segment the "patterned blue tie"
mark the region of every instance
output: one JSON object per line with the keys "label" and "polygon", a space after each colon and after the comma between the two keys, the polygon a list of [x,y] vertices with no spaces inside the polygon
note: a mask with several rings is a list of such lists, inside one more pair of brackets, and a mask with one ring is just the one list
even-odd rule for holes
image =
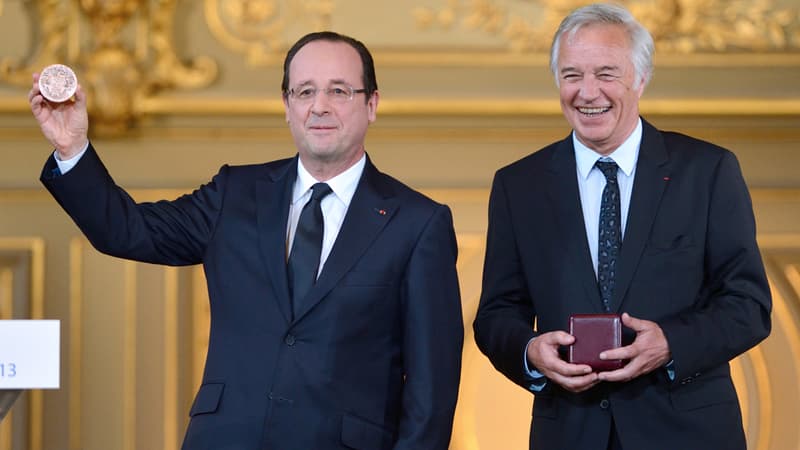
{"label": "patterned blue tie", "polygon": [[598,266],[598,283],[605,312],[611,312],[611,301],[615,287],[617,263],[617,259],[621,246],[620,194],[617,177],[617,164],[613,161],[604,161],[598,160],[595,165],[600,169],[606,178],[607,183],[602,193],[602,197],[599,221]]}
{"label": "patterned blue tie", "polygon": [[315,283],[320,263],[324,226],[322,211],[320,205],[323,198],[332,192],[331,188],[325,183],[317,183],[312,186],[311,199],[304,205],[299,218],[289,259],[287,265],[287,270],[290,292],[292,298],[293,310],[295,317],[303,310],[301,302],[305,295]]}

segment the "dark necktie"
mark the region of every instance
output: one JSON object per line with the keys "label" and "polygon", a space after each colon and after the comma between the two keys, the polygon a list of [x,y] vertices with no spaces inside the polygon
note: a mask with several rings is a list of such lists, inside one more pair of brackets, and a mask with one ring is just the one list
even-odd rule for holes
{"label": "dark necktie", "polygon": [[320,205],[323,198],[332,192],[331,188],[325,183],[317,183],[312,186],[311,199],[304,205],[299,218],[288,262],[287,269],[290,292],[295,316],[302,310],[302,300],[316,280],[319,267],[323,236],[324,226],[322,211]]}
{"label": "dark necktie", "polygon": [[605,312],[611,312],[611,299],[614,291],[617,265],[616,265],[621,245],[620,194],[617,178],[617,164],[613,161],[602,161],[598,160],[595,165],[603,172],[607,182],[602,194],[599,222],[598,263],[598,283]]}

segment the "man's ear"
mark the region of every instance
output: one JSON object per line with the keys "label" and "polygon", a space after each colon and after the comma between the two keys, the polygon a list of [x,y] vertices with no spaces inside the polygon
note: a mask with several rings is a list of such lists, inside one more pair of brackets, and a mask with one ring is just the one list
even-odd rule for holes
{"label": "man's ear", "polygon": [[377,117],[376,114],[380,96],[377,90],[372,93],[367,103],[369,123],[374,123]]}

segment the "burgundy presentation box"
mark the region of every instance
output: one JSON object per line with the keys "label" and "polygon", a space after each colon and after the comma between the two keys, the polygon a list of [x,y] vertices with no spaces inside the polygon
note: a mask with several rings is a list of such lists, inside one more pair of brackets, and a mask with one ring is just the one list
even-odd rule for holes
{"label": "burgundy presentation box", "polygon": [[568,348],[568,362],[575,364],[588,364],[595,372],[615,370],[624,367],[624,360],[601,360],[598,355],[603,351],[621,347],[622,331],[621,316],[614,314],[576,314],[569,317],[569,333],[575,337],[575,342]]}

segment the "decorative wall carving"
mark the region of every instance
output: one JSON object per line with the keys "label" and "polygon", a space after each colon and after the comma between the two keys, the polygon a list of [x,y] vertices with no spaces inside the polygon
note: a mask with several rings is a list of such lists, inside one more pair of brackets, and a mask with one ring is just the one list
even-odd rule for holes
{"label": "decorative wall carving", "polygon": [[[83,0],[67,3],[60,0],[32,0],[31,6],[35,20],[41,23],[42,38],[29,61],[18,63],[7,58],[0,59],[0,80],[23,86],[30,85],[30,74],[53,62],[62,62],[75,68],[82,86],[90,96],[89,109],[93,132],[105,135],[118,135],[129,129],[140,115],[139,103],[165,90],[198,88],[209,85],[217,77],[217,64],[208,57],[199,57],[186,64],[176,54],[172,35],[177,0],[119,0],[115,1]],[[124,32],[132,19],[136,21],[138,35],[133,45],[126,41]],[[81,26],[88,21],[89,30],[81,34]],[[88,40],[89,44],[83,47],[78,43]]]}
{"label": "decorative wall carving", "polygon": [[[659,50],[681,53],[739,51],[800,51],[800,16],[798,8],[776,7],[774,0],[629,0],[624,3],[652,34]],[[554,32],[563,17],[576,7],[590,2],[579,0],[512,0],[508,1],[490,0],[447,0],[444,7],[417,7],[412,12],[419,30],[443,29],[450,30],[459,28],[500,37],[506,41],[510,50],[516,52],[547,52]],[[521,9],[531,12],[530,16],[521,14]],[[539,7],[535,9],[529,7],[532,3]]]}
{"label": "decorative wall carving", "polygon": [[331,29],[331,17],[335,7],[335,0],[311,0],[302,2],[287,0],[205,0],[205,17],[209,28],[217,39],[228,48],[237,52],[244,53],[250,64],[268,64],[282,61],[284,50],[292,42],[286,42],[284,35],[288,29],[299,26],[313,30]]}
{"label": "decorative wall carving", "polygon": [[[383,79],[398,84],[391,95],[382,100],[381,115],[559,115],[557,100],[548,89],[553,82],[536,79],[548,62],[546,54],[553,30],[566,13],[586,0],[441,0],[437,2],[337,2],[333,0],[213,0],[193,1],[165,0],[28,0],[21,2],[0,1],[0,19],[30,21],[24,32],[34,36],[28,56],[0,56],[0,81],[21,87],[19,94],[0,96],[0,111],[30,116],[23,92],[30,87],[30,74],[55,61],[72,65],[90,96],[91,131],[96,134],[119,135],[138,127],[144,117],[200,115],[282,116],[284,108],[278,96],[263,96],[263,90],[241,88],[277,78],[284,51],[297,37],[311,30],[334,28],[366,40],[373,52]],[[656,96],[643,98],[642,111],[646,114],[716,114],[797,115],[798,107],[796,83],[790,83],[800,65],[800,27],[797,7],[789,0],[628,0],[627,5],[654,31],[659,47],[657,69],[661,76],[673,68],[690,69],[685,84],[672,82]],[[214,54],[216,59],[201,55],[188,61],[178,53],[178,45],[188,54]],[[194,96],[175,91],[210,87]],[[738,73],[726,72],[723,80],[717,68],[743,69]],[[484,85],[476,94],[473,79]],[[226,61],[221,76],[217,61]],[[759,82],[752,90],[748,79]],[[491,84],[493,78],[509,82]],[[671,78],[659,76],[654,83]]]}
{"label": "decorative wall carving", "polygon": [[[24,65],[7,57],[0,57],[0,81],[4,81],[21,86],[31,86],[31,72],[40,70],[45,66],[56,61],[64,61],[66,36],[70,18],[67,8],[61,0],[38,0],[29,4],[32,16],[38,19],[38,31],[41,37],[37,48],[33,50],[32,56]],[[3,10],[0,6],[0,14]]]}

